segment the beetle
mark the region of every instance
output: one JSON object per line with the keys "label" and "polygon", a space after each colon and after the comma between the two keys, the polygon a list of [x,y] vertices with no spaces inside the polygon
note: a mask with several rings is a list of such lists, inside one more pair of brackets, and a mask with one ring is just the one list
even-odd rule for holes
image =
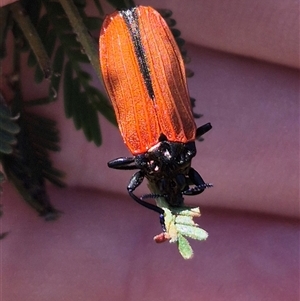
{"label": "beetle", "polygon": [[[135,201],[144,206],[159,213],[162,230],[166,231],[163,209],[144,200],[150,198],[164,197],[171,207],[179,207],[183,205],[184,195],[196,195],[213,185],[205,183],[199,173],[191,167],[191,160],[196,154],[195,139],[201,136],[212,128],[210,123],[205,124],[197,129],[194,120],[186,80],[184,64],[178,47],[167,24],[158,12],[150,7],[140,6],[117,11],[106,17],[101,28],[99,43],[100,65],[104,84],[113,105],[119,128],[125,144],[133,155],[129,157],[120,157],[107,163],[110,168],[125,170],[138,170],[131,178],[127,187],[128,193]],[[145,178],[158,189],[158,194],[148,194],[138,197],[135,193],[136,188],[143,182]]]}

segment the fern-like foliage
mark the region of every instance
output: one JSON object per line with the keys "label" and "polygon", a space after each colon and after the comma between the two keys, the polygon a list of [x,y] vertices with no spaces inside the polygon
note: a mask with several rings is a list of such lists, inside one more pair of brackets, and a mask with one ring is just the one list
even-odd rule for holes
{"label": "fern-like foliage", "polygon": [[[66,118],[73,118],[74,124],[76,129],[82,129],[88,141],[92,141],[97,145],[102,144],[101,133],[98,118],[98,111],[114,124],[116,124],[115,117],[111,106],[105,95],[91,84],[92,78],[90,74],[85,71],[85,67],[90,61],[82,46],[79,42],[65,11],[59,2],[40,0],[31,0],[31,5],[35,2],[39,3],[41,8],[45,9],[46,13],[40,17],[36,15],[31,16],[31,20],[36,20],[36,28],[49,57],[52,57],[52,73],[48,99],[43,99],[35,100],[34,104],[41,103],[45,101],[50,102],[55,100],[61,83],[64,89],[64,101]],[[73,1],[79,14],[88,31],[92,32],[101,28],[102,20],[100,17],[88,17],[85,12],[85,1]],[[44,79],[44,75],[32,50],[28,59],[29,66],[36,68],[35,73],[35,78],[36,82],[40,82]],[[101,8],[100,3],[96,1],[100,10]],[[41,13],[34,11],[38,15]]]}
{"label": "fern-like foliage", "polygon": [[[49,201],[49,197],[46,191],[45,181],[47,180],[62,188],[64,185],[60,178],[64,177],[62,172],[53,167],[49,155],[49,151],[59,151],[58,141],[59,142],[58,132],[55,122],[49,119],[30,112],[23,105],[23,101],[19,86],[19,80],[13,82],[15,94],[12,104],[13,116],[18,116],[18,118],[6,117],[6,122],[1,122],[1,130],[7,132],[9,129],[14,139],[11,138],[6,140],[6,144],[9,146],[8,151],[1,151],[1,160],[4,171],[8,179],[12,182],[24,199],[27,202],[34,208],[47,220],[51,220],[56,219],[59,215],[59,211],[54,208]],[[6,107],[6,114],[11,113]],[[10,127],[8,127],[8,120],[10,120]]]}
{"label": "fern-like foliage", "polygon": [[[30,108],[39,105],[45,105],[56,100],[59,90],[63,88],[65,117],[72,118],[76,130],[82,130],[86,138],[99,146],[102,142],[99,120],[99,112],[112,123],[116,124],[115,116],[110,103],[105,95],[100,90],[93,86],[91,73],[86,71],[90,64],[94,67],[96,75],[100,78],[97,43],[99,31],[105,14],[100,0],[94,0],[95,7],[98,12],[97,18],[86,15],[86,0],[21,0],[0,9],[0,59],[4,58],[8,52],[14,52],[14,71],[9,77],[10,86],[14,94],[13,100],[0,101],[0,159],[8,179],[12,181],[25,200],[47,219],[55,219],[60,214],[50,203],[45,184],[46,180],[63,187],[62,177],[64,173],[53,167],[48,152],[59,150],[58,132],[55,122],[46,118],[32,113]],[[37,83],[43,82],[45,78],[49,78],[48,96],[30,100],[23,100],[19,75],[20,71],[20,52],[28,52],[28,66],[34,69],[34,78]],[[171,10],[158,9],[169,25],[183,56],[185,63],[189,62],[180,31],[174,27],[176,23],[171,17]],[[135,6],[134,0],[105,0],[117,9]],[[6,39],[9,29],[14,34],[14,49],[6,50]],[[193,72],[186,68],[186,76],[192,76]],[[5,104],[11,103],[12,112]],[[0,181],[5,175],[0,173]],[[192,108],[195,100],[191,98]],[[202,116],[194,113],[195,118]]]}
{"label": "fern-like foliage", "polygon": [[[17,123],[17,118],[12,116],[11,112],[7,105],[6,106],[4,98],[2,94],[0,94],[0,154],[4,155],[5,154],[11,154],[13,151],[13,145],[17,143],[16,133],[17,134],[18,134],[20,130],[20,128]],[[0,184],[1,182],[1,173],[0,175]]]}

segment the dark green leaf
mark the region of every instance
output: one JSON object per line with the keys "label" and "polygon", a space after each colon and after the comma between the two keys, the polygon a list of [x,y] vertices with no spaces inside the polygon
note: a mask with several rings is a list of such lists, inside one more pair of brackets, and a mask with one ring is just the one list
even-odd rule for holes
{"label": "dark green leaf", "polygon": [[35,70],[34,78],[36,83],[41,83],[45,78],[44,74],[39,65],[38,64]]}
{"label": "dark green leaf", "polygon": [[[82,128],[85,136],[88,141],[92,141],[93,139],[92,131],[91,126],[90,119],[94,117],[89,113],[89,105],[87,102],[87,98],[86,101],[83,106],[81,112],[82,124]],[[86,96],[84,93],[83,95],[86,97]]]}
{"label": "dark green leaf", "polygon": [[8,132],[0,128],[0,144],[2,143],[13,144],[17,142],[17,140],[14,134]]}
{"label": "dark green leaf", "polygon": [[56,26],[57,24],[57,22],[62,21],[61,25],[62,24],[63,26],[63,22],[68,22],[66,16],[65,12],[59,2],[53,1],[43,0],[43,4],[44,4],[51,20],[55,20],[55,24],[52,24]]}
{"label": "dark green leaf", "polygon": [[86,95],[80,92],[80,84],[78,78],[77,78],[73,80],[73,98],[72,96],[73,110],[74,114],[73,115],[73,119],[75,127],[78,131],[81,127],[82,129],[83,122],[84,122],[82,117],[86,108],[87,99]]}
{"label": "dark green leaf", "polygon": [[79,7],[85,7],[86,5],[86,0],[73,0],[75,5]]}
{"label": "dark green leaf", "polygon": [[49,21],[47,13],[40,18],[40,19],[36,28],[38,33],[44,43],[47,39],[46,38],[48,33],[49,27]]}
{"label": "dark green leaf", "polygon": [[11,154],[13,150],[13,149],[10,144],[4,143],[0,138],[0,153],[7,154]]}
{"label": "dark green leaf", "polygon": [[80,63],[90,63],[90,62],[87,56],[85,55],[87,54],[82,53],[81,50],[73,49],[70,53],[69,51],[69,56],[70,60]]}
{"label": "dark green leaf", "polygon": [[55,19],[55,24],[54,24],[57,29],[62,33],[64,33],[68,34],[73,33],[73,30],[69,22],[69,21],[65,15],[63,16]]}
{"label": "dark green leaf", "polygon": [[77,73],[78,75],[78,79],[79,77],[80,81],[84,81],[89,82],[92,78],[90,73],[83,71],[81,71]]}
{"label": "dark green leaf", "polygon": [[49,96],[50,100],[55,100],[57,97],[58,92],[61,79],[63,66],[64,60],[64,50],[62,46],[59,46],[56,50],[53,63],[53,73],[51,79],[51,83],[49,89]]}
{"label": "dark green leaf", "polygon": [[185,44],[185,40],[181,38],[179,38],[179,37],[175,39],[177,44],[179,48],[183,46]]}
{"label": "dark green leaf", "polygon": [[108,120],[112,123],[116,125],[118,125],[117,124],[114,111],[111,104],[110,103],[104,95],[97,89],[93,87],[89,87],[86,91],[90,100],[93,104],[96,109]]}
{"label": "dark green leaf", "polygon": [[66,184],[59,178],[63,178],[65,175],[64,173],[58,170],[53,168],[49,168],[43,172],[43,176],[50,182],[55,185],[62,188],[66,186]]}
{"label": "dark green leaf", "polygon": [[83,19],[83,20],[85,24],[88,29],[89,30],[91,31],[96,30],[100,30],[103,20],[97,17],[87,17]]}
{"label": "dark green leaf", "polygon": [[22,1],[22,4],[26,12],[30,18],[32,23],[36,26],[38,24],[38,20],[40,15],[41,7],[41,0],[31,0],[27,1]]}
{"label": "dark green leaf", "polygon": [[168,18],[164,20],[166,21],[166,22],[169,27],[174,27],[176,25],[176,21],[174,19]]}
{"label": "dark green leaf", "polygon": [[6,49],[6,41],[9,23],[9,8],[4,6],[0,8],[0,59],[4,58],[6,55],[7,54]]}
{"label": "dark green leaf", "polygon": [[78,42],[76,38],[76,34],[74,33],[66,33],[61,35],[60,34],[60,38],[63,42],[65,46],[66,45],[68,48],[72,48],[79,49],[81,46],[79,42]]}
{"label": "dark green leaf", "polygon": [[170,18],[172,15],[173,14],[171,10],[167,9],[157,9],[157,10],[160,14],[162,17],[166,19],[166,18]]}
{"label": "dark green leaf", "polygon": [[11,117],[11,112],[9,108],[7,107],[9,106],[4,105],[4,101],[5,101],[1,94],[0,95],[0,118],[9,118],[9,120],[12,116]]}
{"label": "dark green leaf", "polygon": [[73,105],[72,101],[73,95],[73,71],[72,66],[70,61],[65,65],[64,76],[64,104],[65,114],[67,118],[71,118],[73,115],[74,114],[73,109]]}
{"label": "dark green leaf", "polygon": [[97,112],[90,104],[88,107],[89,121],[91,133],[92,139],[97,146],[100,146],[102,142],[101,132],[100,129],[98,117]]}
{"label": "dark green leaf", "polygon": [[186,75],[186,77],[190,78],[188,77],[193,77],[194,75],[194,73],[191,69],[187,68],[185,69]]}
{"label": "dark green leaf", "polygon": [[29,67],[33,67],[37,65],[37,61],[35,56],[32,50],[30,50],[28,57],[27,63]]}
{"label": "dark green leaf", "polygon": [[17,134],[20,130],[19,126],[12,120],[7,118],[0,118],[0,129],[1,129],[13,134]]}
{"label": "dark green leaf", "polygon": [[170,28],[170,29],[172,33],[175,38],[179,37],[181,34],[180,30],[179,30],[175,28]]}
{"label": "dark green leaf", "polygon": [[49,57],[51,57],[54,49],[56,40],[57,38],[56,34],[54,30],[50,30],[47,35],[46,37],[46,41],[44,43],[45,48]]}

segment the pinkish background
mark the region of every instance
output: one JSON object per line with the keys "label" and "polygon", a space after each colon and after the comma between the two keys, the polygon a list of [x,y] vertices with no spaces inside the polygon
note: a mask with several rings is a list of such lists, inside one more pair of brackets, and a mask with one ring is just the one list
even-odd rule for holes
{"label": "pinkish background", "polygon": [[[1,275],[0,301],[122,300],[169,300],[182,301],[205,300],[216,301],[299,300],[299,1],[290,0],[238,1],[203,0],[191,1],[135,1],[140,4],[172,9],[177,26],[188,43],[187,47],[192,61],[189,66],[196,74],[188,82],[191,95],[197,99],[197,111],[205,115],[197,121],[198,125],[210,121],[214,129],[205,135],[205,141],[197,144],[198,154],[192,164],[208,182],[213,182],[215,186],[198,197],[187,198],[187,203],[201,206],[202,217],[197,221],[210,235],[206,242],[191,242],[196,255],[188,262],[180,258],[175,246],[170,244],[156,245],[151,238],[160,231],[157,215],[135,204],[126,193],[126,186],[132,172],[107,169],[106,162],[118,156],[129,155],[117,130],[100,116],[104,144],[99,148],[85,141],[82,133],[75,131],[72,121],[64,118],[62,99],[47,107],[43,114],[53,118],[60,124],[62,152],[53,156],[56,166],[66,171],[69,188],[61,190],[48,185],[52,203],[64,213],[59,221],[51,223],[44,221],[22,201],[8,182],[4,184],[1,199],[4,215],[0,220],[2,232],[9,231],[9,235],[1,242]],[[23,81],[25,94],[28,99],[42,95],[46,85],[32,86],[32,70],[27,70],[24,62]],[[9,72],[7,60],[2,72]]]}

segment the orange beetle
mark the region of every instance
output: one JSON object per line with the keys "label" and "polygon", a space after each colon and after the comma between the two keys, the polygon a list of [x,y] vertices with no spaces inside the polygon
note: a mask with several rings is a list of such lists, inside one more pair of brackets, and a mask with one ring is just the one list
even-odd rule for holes
{"label": "orange beetle", "polygon": [[[117,169],[138,169],[129,182],[127,189],[133,199],[144,206],[160,213],[160,221],[164,232],[164,210],[144,200],[147,198],[164,197],[170,206],[183,206],[183,195],[195,195],[203,192],[205,188],[212,185],[204,183],[202,178],[191,166],[191,159],[196,155],[195,138],[202,135],[211,129],[210,122],[197,129],[193,117],[186,81],[184,65],[179,49],[166,23],[159,13],[150,7],[137,6],[133,8],[117,11],[106,17],[101,30],[99,44],[101,70],[105,86],[114,108],[120,131],[126,145],[134,157],[121,157],[109,162],[107,166]],[[140,185],[145,176],[158,190],[159,194],[149,194],[138,198],[133,191]]]}

